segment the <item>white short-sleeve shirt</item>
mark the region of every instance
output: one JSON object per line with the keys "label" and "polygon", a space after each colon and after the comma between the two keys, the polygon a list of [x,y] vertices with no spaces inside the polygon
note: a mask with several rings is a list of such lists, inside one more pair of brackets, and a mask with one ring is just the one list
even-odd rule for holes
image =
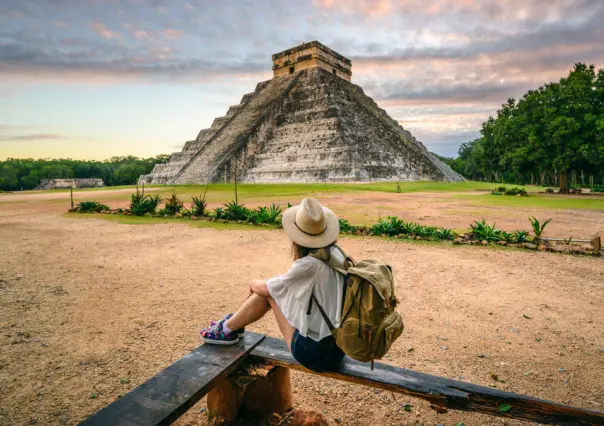
{"label": "white short-sleeve shirt", "polygon": [[[301,335],[318,341],[332,334],[315,303],[313,303],[310,316],[307,313],[312,291],[335,327],[339,327],[342,308],[345,276],[331,268],[327,263],[311,256],[306,256],[301,259],[295,261],[286,273],[267,280],[268,291],[279,307],[290,324],[297,329]],[[341,266],[344,262],[344,255],[336,248],[332,248],[330,252],[331,256],[329,263]]]}

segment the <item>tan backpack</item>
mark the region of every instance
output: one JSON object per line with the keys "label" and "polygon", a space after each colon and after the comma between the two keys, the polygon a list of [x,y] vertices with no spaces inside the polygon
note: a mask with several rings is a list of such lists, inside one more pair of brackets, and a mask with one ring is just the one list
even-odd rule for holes
{"label": "tan backpack", "polygon": [[[375,260],[365,260],[355,263],[348,256],[345,265],[345,269],[333,268],[346,275],[344,300],[339,328],[335,328],[313,294],[309,306],[309,313],[314,301],[330,329],[338,347],[347,355],[354,359],[364,362],[371,361],[373,367],[373,360],[382,358],[386,354],[393,343],[403,332],[404,326],[402,318],[395,308],[398,302],[395,296],[393,278],[390,266]],[[325,261],[320,255],[315,257]]]}

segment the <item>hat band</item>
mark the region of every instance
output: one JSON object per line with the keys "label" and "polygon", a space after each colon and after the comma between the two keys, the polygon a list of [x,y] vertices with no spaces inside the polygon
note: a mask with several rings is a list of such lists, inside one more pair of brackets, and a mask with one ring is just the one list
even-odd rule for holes
{"label": "hat band", "polygon": [[321,232],[317,233],[310,233],[305,231],[299,227],[295,219],[294,220],[293,222],[295,226],[303,233],[310,236],[317,236],[322,234],[326,231],[327,227],[327,221],[325,227]]}

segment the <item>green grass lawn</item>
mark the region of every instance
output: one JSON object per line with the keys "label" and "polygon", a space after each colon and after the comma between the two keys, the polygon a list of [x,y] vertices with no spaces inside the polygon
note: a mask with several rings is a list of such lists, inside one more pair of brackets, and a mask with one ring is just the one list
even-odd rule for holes
{"label": "green grass lawn", "polygon": [[[367,191],[397,193],[397,182],[381,182],[379,183],[357,184],[322,184],[318,183],[310,184],[237,184],[237,190],[240,202],[253,201],[269,201],[275,199],[290,198],[294,201],[299,198],[314,194],[345,193],[362,192]],[[400,188],[402,193],[421,192],[452,192],[487,191],[493,189],[497,184],[478,182],[450,183],[435,182],[400,182]],[[187,198],[205,192],[205,185],[174,185],[170,186],[156,185],[148,185],[145,189],[151,189],[165,197],[175,192],[182,198]],[[210,184],[208,192],[208,200],[214,202],[228,202],[235,198],[234,184]],[[74,194],[92,193],[128,188],[135,192],[136,186],[122,186],[120,187],[94,188],[74,191]],[[131,195],[125,192],[102,198],[108,200],[128,200]],[[531,187],[530,191],[542,191],[545,189],[538,187]],[[69,190],[53,190],[66,192]],[[83,198],[78,194],[78,199]]]}
{"label": "green grass lawn", "polygon": [[604,197],[600,198],[594,198],[579,196],[564,196],[540,194],[535,194],[528,197],[504,196],[505,195],[496,196],[489,194],[472,195],[460,194],[455,194],[453,198],[462,199],[469,204],[485,206],[492,206],[528,208],[549,209],[577,209],[604,210]]}

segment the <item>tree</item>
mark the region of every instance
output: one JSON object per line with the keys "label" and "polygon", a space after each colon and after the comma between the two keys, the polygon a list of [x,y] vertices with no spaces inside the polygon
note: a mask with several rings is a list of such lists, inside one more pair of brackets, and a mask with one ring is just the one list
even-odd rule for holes
{"label": "tree", "polygon": [[40,182],[39,175],[38,177],[38,172],[35,170],[31,170],[28,175],[21,177],[20,181],[21,183],[21,187],[25,189],[32,189],[38,186]]}
{"label": "tree", "polygon": [[140,164],[134,163],[126,163],[119,165],[113,174],[113,181],[114,185],[127,185],[136,184],[136,183],[141,175],[146,173],[147,170],[145,166]]}
{"label": "tree", "polygon": [[488,180],[500,181],[504,180],[522,183],[539,181],[542,185],[560,183],[560,192],[568,192],[572,183],[585,184],[587,175],[594,177],[599,176],[604,184],[604,68],[596,72],[594,66],[577,63],[567,76],[554,83],[550,83],[529,91],[518,101],[509,98],[497,112],[496,117],[489,117],[482,125],[481,138],[461,145],[458,153],[464,170],[455,169],[468,177],[477,178],[481,175]]}

